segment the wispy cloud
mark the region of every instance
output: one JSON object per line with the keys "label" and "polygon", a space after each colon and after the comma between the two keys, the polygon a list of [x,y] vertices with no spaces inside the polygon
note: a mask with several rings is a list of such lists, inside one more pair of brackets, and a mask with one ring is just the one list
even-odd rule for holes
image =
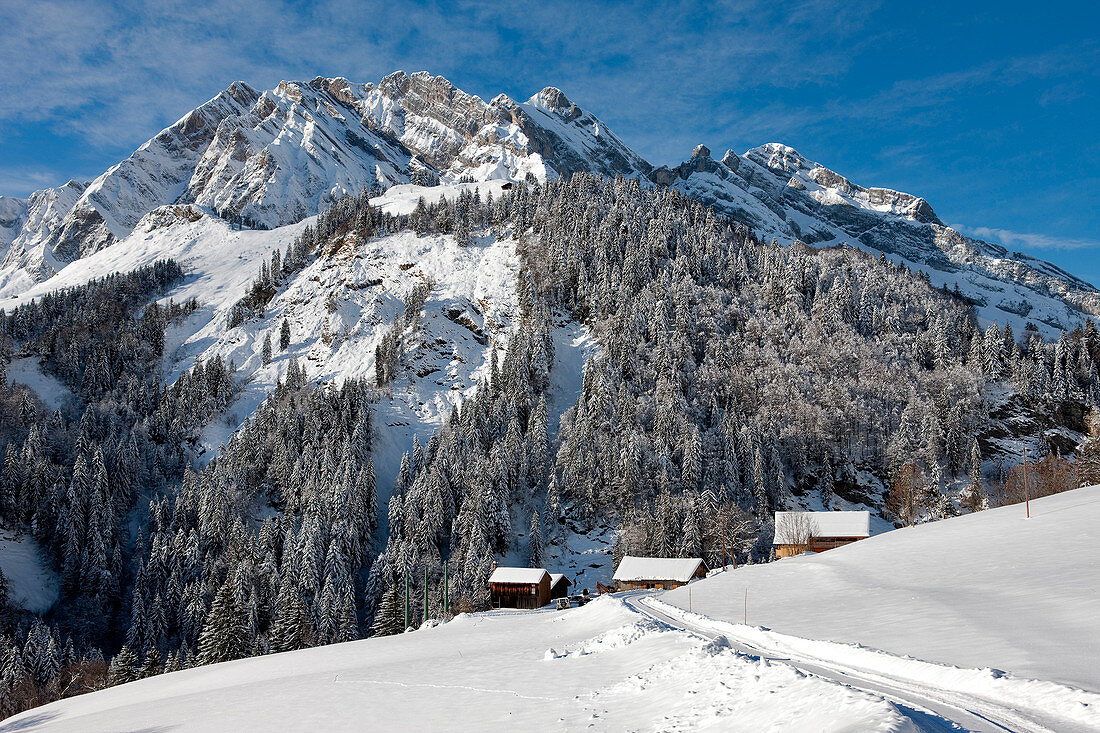
{"label": "wispy cloud", "polygon": [[[849,69],[851,51],[876,4],[810,0],[780,9],[765,0],[703,4],[674,0],[637,5],[630,3],[458,2],[444,5],[397,1],[330,0],[305,5],[291,0],[212,0],[152,2],[81,0],[15,0],[0,5],[6,41],[0,45],[0,124],[43,124],[83,138],[90,144],[106,148],[135,145],[237,79],[268,87],[281,79],[340,74],[367,82],[399,68],[444,74],[468,90],[491,96],[502,90],[523,98],[546,85],[558,85],[579,102],[608,117],[626,135],[637,133],[641,145],[667,138],[668,127],[713,105],[713,99],[754,88],[792,88],[837,78]],[[653,134],[651,110],[662,110],[665,129]]]}
{"label": "wispy cloud", "polygon": [[1047,250],[1064,251],[1088,249],[1100,249],[1100,240],[1083,238],[1050,236],[1046,234],[1024,233],[998,228],[957,226],[956,228],[968,235],[1003,245],[1007,248],[1019,250]]}
{"label": "wispy cloud", "polygon": [[5,167],[0,167],[0,193],[13,192],[29,192],[57,185],[61,182],[69,180],[69,176],[62,172],[51,169],[24,167]]}

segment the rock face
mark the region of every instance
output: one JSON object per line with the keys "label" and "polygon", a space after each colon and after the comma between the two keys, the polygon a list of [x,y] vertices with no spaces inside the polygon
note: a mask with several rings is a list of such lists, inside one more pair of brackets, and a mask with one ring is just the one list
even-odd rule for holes
{"label": "rock face", "polygon": [[1021,303],[1031,304],[1026,316],[1052,329],[1076,325],[1087,314],[1100,314],[1100,296],[1094,288],[1052,265],[960,234],[942,223],[925,199],[884,188],[865,188],[804,157],[790,147],[775,143],[715,160],[706,146],[698,145],[687,162],[655,168],[629,148],[595,116],[574,104],[559,88],[547,87],[522,104],[502,94],[488,102],[460,90],[443,77],[398,71],[373,84],[320,76],[308,82],[285,81],[262,93],[239,81],[179,120],[94,180],[36,192],[26,199],[0,197],[0,296],[16,295],[76,259],[98,251],[130,233],[147,213],[165,205],[192,205],[205,212],[266,227],[290,224],[317,213],[345,192],[418,180],[546,179],[582,171],[605,176],[624,175],[675,188],[751,225],[762,238],[822,247],[846,243],[882,252],[927,271],[936,283],[958,284],[990,320],[1023,320]]}

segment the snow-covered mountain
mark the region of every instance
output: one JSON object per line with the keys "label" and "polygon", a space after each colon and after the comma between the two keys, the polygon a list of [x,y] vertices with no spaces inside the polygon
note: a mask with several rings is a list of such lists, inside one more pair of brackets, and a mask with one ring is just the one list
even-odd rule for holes
{"label": "snow-covered mountain", "polygon": [[[319,258],[288,280],[261,317],[227,330],[226,317],[273,250],[284,250],[313,219],[268,230],[237,230],[194,205],[168,205],[150,212],[119,242],[70,264],[55,276],[4,302],[10,309],[52,291],[74,286],[117,272],[129,272],[169,256],[193,275],[164,295],[161,302],[197,299],[199,308],[168,332],[164,377],[171,383],[197,362],[219,357],[235,363],[243,388],[229,415],[206,428],[203,446],[211,457],[286,375],[289,360],[296,358],[311,378],[324,382],[374,376],[375,350],[410,290],[419,283],[432,282],[418,336],[406,357],[408,366],[389,389],[389,399],[379,402],[381,429],[373,455],[384,499],[414,434],[423,440],[441,426],[454,407],[475,394],[481,380],[488,376],[494,347],[501,357],[514,327],[518,262],[512,238],[483,235],[462,248],[448,235],[419,236],[409,231],[369,241],[348,241],[337,256]],[[580,389],[582,363],[592,348],[581,324],[563,319],[555,333],[556,355],[551,394],[555,433],[559,415],[574,402]],[[453,199],[465,190],[484,197],[502,195],[502,181],[424,187],[407,184],[396,185],[371,202],[392,215],[412,212],[420,196]],[[262,359],[264,337],[276,335],[284,318],[291,330],[291,346],[265,365]],[[38,388],[43,376],[9,369],[13,377]]]}
{"label": "snow-covered mountain", "polygon": [[458,89],[442,77],[396,72],[374,85],[318,77],[307,83],[285,82],[262,93],[239,81],[166,129],[90,183],[39,191],[27,199],[0,198],[0,246],[6,250],[0,272],[0,293],[13,296],[69,264],[125,237],[145,214],[160,205],[192,202],[226,217],[241,218],[266,228],[292,224],[319,212],[340,195],[377,184],[383,187],[410,181],[418,170],[432,180],[544,178],[582,170],[609,175],[646,173],[651,167],[588,113],[573,105],[560,90],[548,88],[521,104],[502,94],[488,103]]}
{"label": "snow-covered mountain", "polygon": [[546,178],[584,171],[608,175],[621,174],[676,188],[750,224],[762,238],[824,246],[846,243],[877,251],[926,271],[935,284],[958,285],[986,320],[1023,326],[1030,319],[1048,334],[1079,324],[1085,314],[1100,314],[1100,291],[1052,264],[963,235],[941,222],[925,199],[883,188],[865,188],[779,144],[771,143],[739,155],[729,152],[719,162],[701,145],[684,164],[656,168],[635,153],[592,114],[574,105],[560,90],[549,86],[522,104],[502,94],[487,102],[428,72],[395,72],[376,84],[318,77],[307,83],[286,81],[262,93],[240,81],[189,113],[90,183],[73,182],[20,199],[0,196],[0,295],[16,295],[67,265],[126,237],[146,213],[168,203],[193,203],[221,216],[244,219],[265,228],[292,224],[317,213],[341,194],[377,184],[383,188],[405,182]]}
{"label": "snow-covered mountain", "polygon": [[689,160],[673,168],[660,167],[649,175],[657,183],[674,187],[747,224],[765,239],[775,238],[785,245],[797,241],[817,247],[847,244],[879,252],[927,273],[933,283],[953,288],[956,283],[986,321],[1011,322],[1018,329],[1030,320],[1047,334],[1075,326],[1086,315],[1100,315],[1100,293],[1093,286],[1050,263],[964,235],[942,222],[925,199],[885,188],[864,188],[782,144],[770,143],[738,155],[728,150],[720,161],[714,160],[706,146],[697,146]]}

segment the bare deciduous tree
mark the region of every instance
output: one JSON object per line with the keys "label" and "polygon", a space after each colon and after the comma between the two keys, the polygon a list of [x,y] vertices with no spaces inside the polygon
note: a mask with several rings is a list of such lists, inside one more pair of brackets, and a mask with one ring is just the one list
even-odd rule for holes
{"label": "bare deciduous tree", "polygon": [[907,463],[900,468],[890,489],[885,498],[885,510],[907,526],[912,526],[923,508],[923,500],[926,495],[920,469],[915,463]]}
{"label": "bare deciduous tree", "polygon": [[809,550],[813,539],[819,535],[820,531],[815,520],[808,513],[798,512],[786,513],[776,528],[776,544],[791,546],[792,554],[797,554]]}

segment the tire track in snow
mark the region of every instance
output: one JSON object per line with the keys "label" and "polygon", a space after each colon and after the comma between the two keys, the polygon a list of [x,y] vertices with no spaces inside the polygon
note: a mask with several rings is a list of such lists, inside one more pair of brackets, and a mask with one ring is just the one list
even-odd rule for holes
{"label": "tire track in snow", "polygon": [[650,599],[654,592],[627,593],[622,600],[628,608],[672,628],[692,633],[712,641],[723,637],[735,651],[772,662],[789,665],[805,673],[813,675],[881,697],[893,703],[922,729],[932,731],[974,731],[981,733],[1065,733],[1065,729],[1051,729],[1023,711],[956,693],[945,688],[936,688],[843,665],[832,660],[789,654],[781,655],[731,635],[662,611]]}

